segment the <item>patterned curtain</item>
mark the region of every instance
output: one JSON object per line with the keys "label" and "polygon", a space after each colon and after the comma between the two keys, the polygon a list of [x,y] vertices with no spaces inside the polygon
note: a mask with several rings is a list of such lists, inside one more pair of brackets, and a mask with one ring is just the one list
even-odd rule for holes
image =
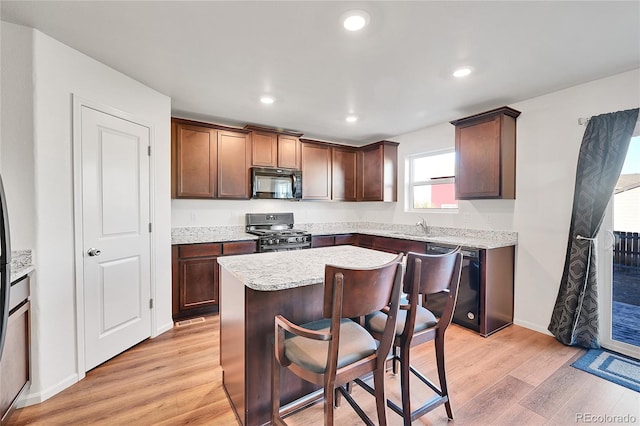
{"label": "patterned curtain", "polygon": [[596,252],[594,248],[594,242],[604,217],[605,211],[621,171],[638,116],[639,108],[630,110],[594,116],[589,121],[583,137],[578,159],[572,215],[570,225],[568,243],[563,274],[548,330],[563,344],[594,348],[599,348],[598,300],[596,270]]}

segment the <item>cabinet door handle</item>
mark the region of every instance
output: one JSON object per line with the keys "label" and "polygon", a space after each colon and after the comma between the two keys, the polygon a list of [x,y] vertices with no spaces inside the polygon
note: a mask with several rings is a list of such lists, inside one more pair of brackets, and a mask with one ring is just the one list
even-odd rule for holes
{"label": "cabinet door handle", "polygon": [[90,248],[87,252],[88,255],[92,257],[97,256],[99,256],[101,253],[102,252],[98,249],[94,248]]}

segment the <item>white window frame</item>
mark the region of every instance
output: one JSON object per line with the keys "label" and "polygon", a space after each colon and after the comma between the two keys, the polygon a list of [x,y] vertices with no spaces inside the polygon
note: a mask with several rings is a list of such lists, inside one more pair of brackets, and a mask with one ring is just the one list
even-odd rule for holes
{"label": "white window frame", "polygon": [[458,212],[459,206],[454,208],[414,208],[414,193],[413,189],[417,186],[432,185],[455,183],[455,176],[445,177],[440,177],[423,181],[413,181],[413,175],[414,160],[421,158],[451,153],[456,151],[454,148],[439,150],[410,155],[406,157],[405,165],[406,171],[405,175],[406,186],[405,184],[406,195],[405,212],[431,212],[454,213]]}

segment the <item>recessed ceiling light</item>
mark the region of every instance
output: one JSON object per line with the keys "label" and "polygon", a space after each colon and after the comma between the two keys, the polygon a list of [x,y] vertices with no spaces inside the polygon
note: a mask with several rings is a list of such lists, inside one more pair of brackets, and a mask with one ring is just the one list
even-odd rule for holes
{"label": "recessed ceiling light", "polygon": [[275,100],[272,96],[267,95],[260,97],[260,102],[264,104],[273,104]]}
{"label": "recessed ceiling light", "polygon": [[453,72],[453,76],[459,78],[465,77],[471,74],[472,70],[470,67],[460,67]]}
{"label": "recessed ceiling light", "polygon": [[347,12],[344,16],[343,25],[346,30],[351,31],[359,31],[367,25],[369,21],[369,16],[367,12],[360,10],[354,10]]}
{"label": "recessed ceiling light", "polygon": [[358,119],[358,117],[354,115],[350,115],[346,117],[346,121],[350,123],[356,122]]}

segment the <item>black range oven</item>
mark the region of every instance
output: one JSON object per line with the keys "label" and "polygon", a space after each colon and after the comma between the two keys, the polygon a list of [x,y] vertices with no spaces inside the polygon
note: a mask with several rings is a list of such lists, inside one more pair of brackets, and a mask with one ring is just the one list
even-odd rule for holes
{"label": "black range oven", "polygon": [[293,226],[294,222],[293,213],[246,213],[246,232],[258,236],[258,252],[280,251],[306,249],[311,247],[311,234],[305,231],[294,229]]}

